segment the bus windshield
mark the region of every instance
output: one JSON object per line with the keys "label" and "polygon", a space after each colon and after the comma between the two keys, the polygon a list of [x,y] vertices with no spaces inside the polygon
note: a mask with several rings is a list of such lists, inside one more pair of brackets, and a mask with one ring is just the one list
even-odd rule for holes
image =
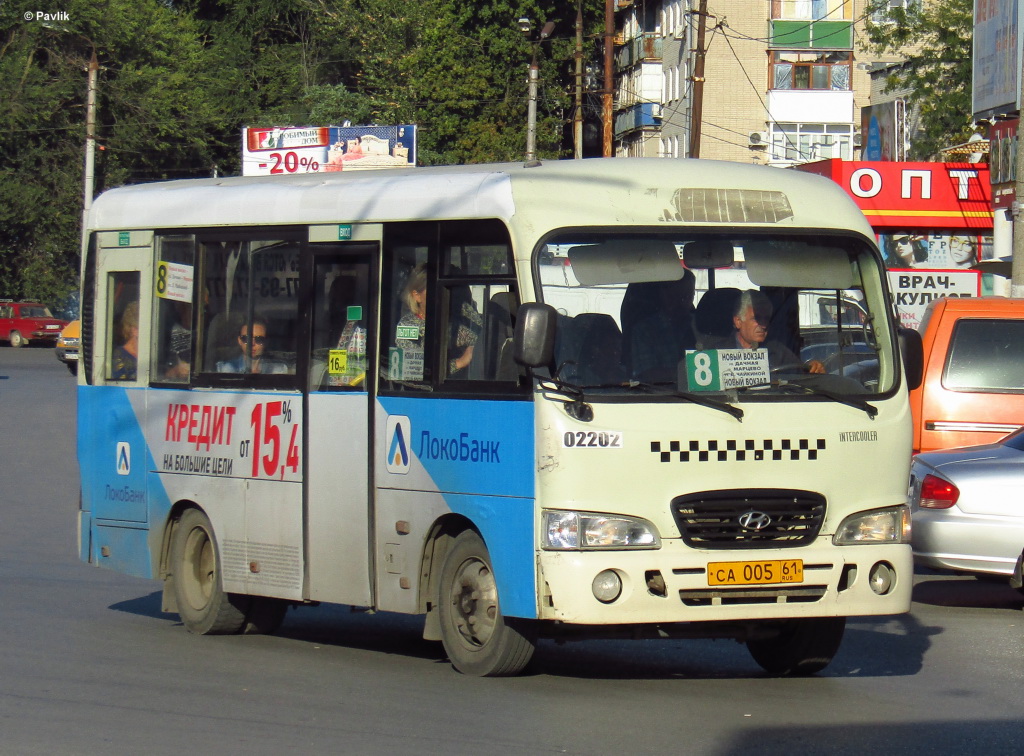
{"label": "bus windshield", "polygon": [[664,387],[675,391],[716,393],[737,392],[743,396],[793,399],[813,393],[868,397],[890,392],[895,385],[894,339],[885,314],[886,300],[878,258],[865,241],[840,235],[674,234],[562,233],[539,248],[538,267],[543,300],[559,313],[555,358],[556,376],[565,383],[588,389],[590,394],[635,394],[638,387]]}

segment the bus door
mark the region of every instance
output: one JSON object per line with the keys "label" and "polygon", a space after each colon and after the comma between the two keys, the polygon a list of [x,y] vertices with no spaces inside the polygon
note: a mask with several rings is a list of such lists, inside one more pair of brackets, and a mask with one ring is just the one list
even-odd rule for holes
{"label": "bus door", "polygon": [[91,314],[92,363],[81,368],[87,372],[85,391],[92,393],[90,401],[79,401],[78,433],[83,434],[78,446],[83,475],[83,509],[88,509],[97,528],[91,544],[92,559],[136,575],[147,566],[137,551],[144,546],[144,533],[139,524],[147,521],[146,496],[146,474],[152,463],[145,444],[145,391],[139,389],[147,383],[152,308],[144,304],[152,300],[153,232],[107,232],[96,235],[95,305]]}
{"label": "bus door", "polygon": [[[310,281],[309,352],[307,383],[305,479],[307,595],[310,599],[365,606],[373,603],[371,569],[372,502],[370,492],[370,419],[373,397],[376,331],[378,241],[311,244],[311,265],[307,272]],[[380,226],[358,227],[360,234],[379,237]]]}

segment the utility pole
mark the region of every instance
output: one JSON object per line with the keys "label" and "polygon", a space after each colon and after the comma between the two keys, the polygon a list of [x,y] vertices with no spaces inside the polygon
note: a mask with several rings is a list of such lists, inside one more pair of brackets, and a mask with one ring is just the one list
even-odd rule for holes
{"label": "utility pole", "polygon": [[575,30],[576,31],[575,60],[575,105],[573,123],[574,159],[582,159],[583,137],[583,30],[582,0],[578,0]]}
{"label": "utility pole", "polygon": [[1015,200],[1012,207],[1013,225],[1013,253],[1011,267],[1011,297],[1019,298],[1024,296],[1024,214],[1022,210],[1024,206],[1024,152],[1021,148],[1024,143],[1024,106],[1024,94],[1021,89],[1024,85],[1024,56],[1022,56],[1021,67],[1018,71],[1018,88],[1019,98],[1015,169]]}
{"label": "utility pole", "polygon": [[518,27],[520,31],[531,45],[531,61],[528,71],[528,107],[527,140],[525,162],[527,167],[533,167],[540,164],[536,155],[536,132],[538,83],[539,77],[538,50],[540,43],[550,37],[555,27],[555,22],[551,21],[547,22],[535,38],[533,31],[533,23],[528,17],[521,17],[518,21]]}
{"label": "utility pole", "polygon": [[694,67],[692,96],[689,158],[700,158],[703,92],[705,76],[705,44],[707,9],[707,0],[700,0],[698,15],[698,25],[695,63]]}
{"label": "utility pole", "polygon": [[605,0],[604,62],[604,87],[602,99],[603,157],[613,157],[613,123],[614,68],[613,70],[614,50],[614,0]]}
{"label": "utility pole", "polygon": [[90,61],[88,65],[88,81],[87,90],[85,158],[83,185],[82,246],[83,254],[86,248],[88,216],[90,211],[94,193],[95,135],[95,118],[98,71],[99,67],[95,48],[93,45]]}

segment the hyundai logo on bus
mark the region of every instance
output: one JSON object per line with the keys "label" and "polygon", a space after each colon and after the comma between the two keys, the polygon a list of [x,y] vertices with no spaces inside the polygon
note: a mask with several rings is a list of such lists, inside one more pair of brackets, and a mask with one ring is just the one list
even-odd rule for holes
{"label": "hyundai logo on bus", "polygon": [[752,510],[739,515],[738,522],[746,530],[760,531],[771,525],[772,519],[768,514],[758,511]]}

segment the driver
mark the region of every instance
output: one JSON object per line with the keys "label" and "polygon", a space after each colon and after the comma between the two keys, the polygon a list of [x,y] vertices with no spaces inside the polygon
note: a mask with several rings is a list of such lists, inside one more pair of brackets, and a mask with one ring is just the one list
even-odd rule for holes
{"label": "driver", "polygon": [[[777,341],[768,339],[768,327],[772,313],[771,301],[762,292],[755,290],[744,290],[738,300],[737,306],[732,316],[734,333],[721,340],[715,347],[721,349],[766,349],[770,368],[774,369],[787,366],[802,366],[801,360],[789,349]],[[805,371],[816,374],[824,374],[825,370],[823,363],[817,360],[812,360],[803,365]]]}

